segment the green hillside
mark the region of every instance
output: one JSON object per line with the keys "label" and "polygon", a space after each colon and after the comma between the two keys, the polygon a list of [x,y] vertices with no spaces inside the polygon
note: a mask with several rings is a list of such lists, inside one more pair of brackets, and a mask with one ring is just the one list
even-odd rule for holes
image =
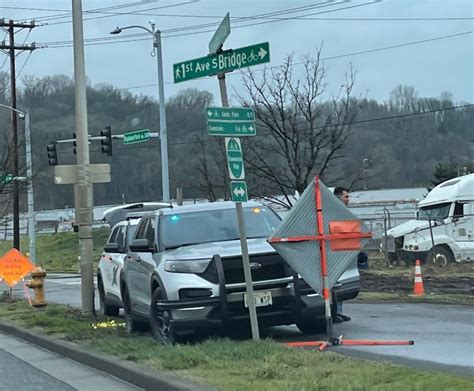
{"label": "green hillside", "polygon": [[[78,258],[79,252],[79,238],[78,233],[70,232],[62,232],[54,234],[45,234],[37,235],[36,240],[37,264],[42,266],[48,271],[64,271],[79,272],[79,262]],[[104,245],[109,234],[109,227],[103,227],[98,229],[93,229],[93,261],[95,265],[97,264]],[[2,255],[12,248],[12,241],[2,241],[0,243],[0,254]],[[21,252],[26,255],[28,252],[28,237],[21,237]]]}

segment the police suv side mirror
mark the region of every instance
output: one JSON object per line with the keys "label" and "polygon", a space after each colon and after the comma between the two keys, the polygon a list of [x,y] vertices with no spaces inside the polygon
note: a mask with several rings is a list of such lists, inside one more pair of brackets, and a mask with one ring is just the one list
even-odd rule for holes
{"label": "police suv side mirror", "polygon": [[135,252],[154,252],[153,248],[147,239],[134,239],[131,243],[129,247],[130,251]]}
{"label": "police suv side mirror", "polygon": [[105,252],[114,253],[120,253],[121,251],[120,245],[117,243],[109,243],[104,246],[104,250]]}

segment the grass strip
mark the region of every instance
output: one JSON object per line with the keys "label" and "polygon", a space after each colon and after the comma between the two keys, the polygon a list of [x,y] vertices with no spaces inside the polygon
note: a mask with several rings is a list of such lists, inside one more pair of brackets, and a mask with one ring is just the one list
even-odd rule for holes
{"label": "grass strip", "polygon": [[23,300],[12,303],[4,302],[0,303],[0,320],[5,321],[74,342],[109,354],[124,360],[132,361],[151,369],[167,370],[194,381],[213,386],[220,390],[233,391],[255,389],[266,391],[289,390],[467,390],[474,389],[474,379],[458,377],[448,374],[423,371],[381,362],[376,362],[346,357],[337,353],[308,350],[290,349],[281,344],[271,340],[251,341],[238,341],[227,339],[209,339],[196,343],[170,346],[157,344],[149,334],[126,335],[123,326],[123,319],[109,319],[104,322],[96,322],[93,318],[84,317],[79,310],[60,305],[50,305],[42,309],[31,308]]}
{"label": "grass strip", "polygon": [[352,302],[395,302],[418,303],[446,304],[474,306],[474,295],[465,294],[435,293],[428,293],[422,296],[415,296],[404,293],[390,292],[360,292],[356,299]]}

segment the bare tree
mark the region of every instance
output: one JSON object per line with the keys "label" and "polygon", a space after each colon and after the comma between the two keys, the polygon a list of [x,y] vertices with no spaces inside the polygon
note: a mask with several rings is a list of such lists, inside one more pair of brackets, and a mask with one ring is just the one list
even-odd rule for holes
{"label": "bare tree", "polygon": [[325,176],[333,164],[344,155],[344,146],[357,113],[357,101],[351,98],[356,73],[351,68],[337,94],[328,99],[324,99],[326,91],[326,69],[321,59],[321,48],[314,59],[308,55],[303,58],[302,64],[304,68],[302,78],[296,78],[293,74],[295,63],[291,54],[277,70],[265,70],[259,78],[254,71],[249,70],[243,74],[244,85],[246,96],[239,94],[238,99],[245,106],[254,107],[257,121],[257,136],[245,142],[246,168],[256,177],[259,184],[258,192],[260,196],[268,196],[274,194],[283,194],[286,198],[284,202],[287,206],[292,206],[294,192],[302,192],[314,175]]}
{"label": "bare tree", "polygon": [[209,201],[215,201],[220,197],[227,200],[229,196],[229,177],[226,160],[225,147],[223,141],[220,137],[204,138],[204,130],[197,137],[198,147],[192,149],[192,154],[198,158],[198,163],[196,169],[198,176],[198,182],[200,187],[207,195]]}

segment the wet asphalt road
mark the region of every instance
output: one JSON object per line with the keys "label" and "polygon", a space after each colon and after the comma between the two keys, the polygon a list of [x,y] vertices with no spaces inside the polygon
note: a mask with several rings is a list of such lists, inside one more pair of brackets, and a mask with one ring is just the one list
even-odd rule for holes
{"label": "wet asphalt road", "polygon": [[[343,346],[332,347],[332,351],[342,351],[349,354],[370,357],[370,355],[382,355],[385,359],[425,369],[445,369],[455,373],[466,374],[474,376],[474,312],[472,307],[426,304],[405,304],[401,303],[367,304],[346,302],[344,306],[344,313],[352,318],[350,322],[345,322],[334,325],[334,337],[343,335],[345,339],[392,340],[414,340],[415,344],[411,346]],[[287,341],[315,340],[301,334],[295,326],[281,326],[270,329],[272,337]]]}
{"label": "wet asphalt road", "polygon": [[[351,355],[388,360],[412,366],[426,369],[445,370],[453,373],[474,376],[474,311],[472,307],[447,305],[390,303],[368,304],[345,302],[344,313],[352,317],[351,321],[334,325],[333,333],[335,337],[343,335],[345,339],[398,340],[414,340],[415,344],[411,346],[334,346],[329,349]],[[76,276],[57,275],[47,280],[46,297],[48,301],[68,304],[79,307],[81,302],[80,287],[80,279]],[[267,330],[262,334],[283,341],[315,340],[323,338],[325,336],[305,336],[294,326],[279,326]],[[15,288],[16,294],[22,294],[22,287]]]}

